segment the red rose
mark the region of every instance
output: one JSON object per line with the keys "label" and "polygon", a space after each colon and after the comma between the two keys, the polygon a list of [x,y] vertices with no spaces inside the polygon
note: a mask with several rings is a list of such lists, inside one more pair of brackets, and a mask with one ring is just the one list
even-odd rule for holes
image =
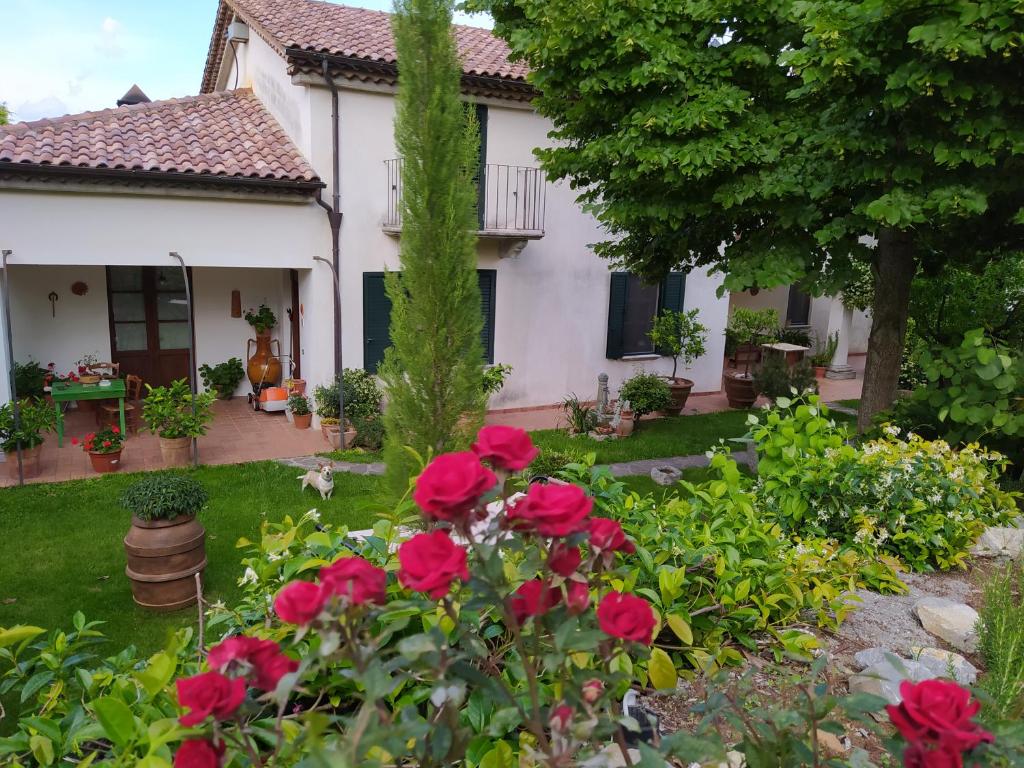
{"label": "red rose", "polygon": [[558,603],[561,595],[560,590],[539,579],[534,579],[523,583],[509,599],[509,607],[517,623],[521,624],[530,617],[543,615]]}
{"label": "red rose", "polygon": [[566,583],[566,604],[570,614],[577,615],[582,613],[589,607],[590,601],[589,586],[585,583],[573,580]]}
{"label": "red rose", "polygon": [[454,579],[469,580],[469,574],[466,565],[466,551],[454,543],[445,531],[439,530],[430,533],[421,533],[399,546],[398,555],[400,566],[398,577],[403,586],[416,591],[425,592],[433,599],[440,599],[448,592]]}
{"label": "red rose", "polygon": [[980,708],[980,702],[971,700],[971,692],[952,681],[932,679],[916,683],[905,681],[900,686],[901,704],[897,706],[890,705],[886,708],[892,723],[909,743],[926,742],[940,744],[958,752],[965,752],[986,741],[992,741],[993,737],[972,720]]}
{"label": "red rose", "polygon": [[309,623],[319,615],[328,596],[318,585],[305,581],[293,581],[284,587],[278,594],[274,602],[274,610],[281,619],[286,622],[299,625],[304,625]]}
{"label": "red rose", "polygon": [[575,546],[570,547],[559,541],[553,546],[547,562],[549,568],[553,572],[563,577],[567,577],[576,571],[580,564],[582,559],[579,547]]}
{"label": "red rose", "polygon": [[571,706],[563,704],[552,709],[549,718],[549,725],[552,731],[560,732],[564,732],[568,730],[572,722],[574,712]]}
{"label": "red rose", "polygon": [[513,525],[527,530],[534,530],[543,536],[567,536],[582,530],[586,525],[585,521],[593,506],[593,500],[585,494],[583,490],[576,485],[534,484],[529,487],[525,498],[510,507],[508,511],[508,518]]}
{"label": "red rose", "polygon": [[298,669],[298,663],[284,655],[275,641],[237,635],[225,640],[210,650],[207,659],[210,668],[225,674],[230,668],[240,670],[243,677],[248,678],[256,688],[270,692],[275,690],[282,676]]}
{"label": "red rose", "polygon": [[620,551],[631,554],[635,552],[635,545],[626,536],[618,522],[610,519],[597,517],[590,520],[588,528],[590,536],[589,541],[591,546],[597,551]]}
{"label": "red rose", "polygon": [[224,743],[220,742],[216,745],[209,741],[201,739],[192,739],[182,742],[174,758],[174,768],[219,768],[225,749]]}
{"label": "red rose", "polygon": [[342,558],[319,571],[322,588],[329,595],[337,595],[348,599],[351,604],[360,605],[368,602],[382,604],[386,599],[385,591],[387,575],[383,569],[374,566],[363,558],[354,556]]}
{"label": "red rose", "polygon": [[653,631],[656,621],[653,611],[646,601],[634,595],[610,592],[601,601],[597,609],[598,622],[602,631],[611,636],[650,645],[653,638]]}
{"label": "red rose", "polygon": [[960,752],[954,749],[940,747],[935,749],[929,749],[918,742],[907,747],[903,754],[903,768],[963,768],[964,763]]}
{"label": "red rose", "polygon": [[210,715],[219,720],[231,717],[241,704],[245,697],[246,689],[245,681],[239,678],[230,679],[218,672],[211,671],[188,678],[179,679],[176,684],[178,695],[179,705],[190,710],[179,718],[182,725],[189,727],[199,724]]}
{"label": "red rose", "polygon": [[473,452],[482,460],[490,462],[492,466],[513,471],[522,471],[535,459],[539,452],[525,430],[513,427],[496,425],[484,427],[478,434],[477,440],[472,446]]}
{"label": "red rose", "polygon": [[581,696],[584,701],[590,704],[597,702],[604,693],[604,683],[598,679],[592,679],[585,682],[581,688]]}
{"label": "red rose", "polygon": [[468,451],[443,454],[434,459],[417,478],[413,499],[428,517],[439,520],[452,521],[463,516],[476,505],[480,497],[498,483],[495,474],[482,465],[476,454]]}

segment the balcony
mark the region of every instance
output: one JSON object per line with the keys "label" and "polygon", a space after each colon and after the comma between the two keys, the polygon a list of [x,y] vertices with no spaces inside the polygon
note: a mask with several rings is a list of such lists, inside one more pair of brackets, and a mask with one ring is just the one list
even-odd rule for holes
{"label": "balcony", "polygon": [[[499,253],[502,257],[516,255],[525,247],[527,241],[544,237],[546,186],[543,172],[537,168],[486,163],[483,168],[482,181],[478,190],[478,227],[476,233],[479,238],[499,241]],[[386,214],[381,227],[385,233],[396,236],[401,233],[401,159],[385,160],[388,193]]]}

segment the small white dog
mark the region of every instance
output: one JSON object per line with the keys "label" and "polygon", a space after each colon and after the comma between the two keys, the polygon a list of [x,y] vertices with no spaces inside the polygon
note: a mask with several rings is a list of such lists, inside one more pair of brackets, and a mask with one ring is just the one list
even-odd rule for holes
{"label": "small white dog", "polygon": [[303,475],[296,478],[302,481],[302,491],[311,486],[318,490],[323,500],[330,499],[333,492],[334,485],[332,468],[328,465],[320,464],[318,470],[309,470]]}

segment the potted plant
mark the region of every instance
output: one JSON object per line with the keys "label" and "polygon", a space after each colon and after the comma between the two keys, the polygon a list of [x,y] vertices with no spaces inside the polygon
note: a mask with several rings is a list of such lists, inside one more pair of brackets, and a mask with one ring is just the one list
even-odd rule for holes
{"label": "potted plant", "polygon": [[811,364],[814,368],[814,371],[817,378],[823,378],[827,369],[831,363],[837,349],[839,340],[839,332],[838,331],[828,335],[824,344],[819,346],[818,350],[811,357]]}
{"label": "potted plant", "polygon": [[654,317],[651,330],[648,335],[659,354],[673,358],[673,369],[668,381],[672,399],[670,406],[664,410],[671,415],[680,415],[694,384],[693,380],[677,377],[677,370],[680,358],[687,369],[697,359],[706,353],[707,327],[697,321],[698,309],[687,312],[664,309],[661,314]]}
{"label": "potted plant", "polygon": [[[726,332],[735,342],[738,352],[744,348],[756,350],[761,345],[774,338],[779,325],[778,316],[774,309],[754,310],[738,307],[732,313]],[[734,370],[726,371],[724,375],[724,388],[730,407],[737,408],[750,408],[756,400],[757,394],[753,376],[750,369],[751,355],[747,353],[744,357],[744,367],[742,371]]]}
{"label": "potted plant", "polygon": [[625,400],[621,402],[619,410],[619,420],[617,430],[617,434],[621,437],[628,437],[633,433],[635,424],[635,414],[629,402]]}
{"label": "potted plant", "polygon": [[127,563],[126,573],[130,579],[134,600],[138,605],[157,610],[174,610],[194,603],[197,598],[195,575],[203,570],[207,563],[205,551],[205,529],[195,518],[209,498],[201,484],[188,476],[165,473],[154,473],[145,476],[125,490],[121,498],[121,505],[132,513],[131,527],[124,540]]}
{"label": "potted plant", "polygon": [[97,354],[92,353],[84,355],[76,364],[78,373],[78,381],[83,384],[96,384],[102,379],[102,375],[95,372],[91,369],[100,362]]}
{"label": "potted plant", "polygon": [[306,388],[306,381],[301,378],[294,378],[290,377],[285,380],[284,385],[289,394],[295,393],[300,394],[305,394]]}
{"label": "potted plant", "polygon": [[311,427],[312,414],[308,398],[304,394],[293,393],[289,396],[288,403],[288,407],[292,414],[292,419],[296,428],[301,429],[307,429]]}
{"label": "potted plant", "polygon": [[622,384],[619,393],[620,400],[629,402],[636,421],[645,415],[660,411],[665,411],[672,406],[672,397],[669,385],[665,378],[652,373],[644,372],[639,372]]}
{"label": "potted plant", "polygon": [[19,470],[17,452],[20,444],[23,476],[28,479],[39,476],[41,470],[40,466],[41,448],[44,441],[43,434],[52,430],[55,423],[55,411],[43,401],[36,401],[26,399],[19,402],[17,424],[12,403],[0,404],[0,447],[5,452],[9,478],[17,478]]}
{"label": "potted plant", "polygon": [[227,361],[211,366],[207,363],[200,366],[199,370],[205,389],[214,391],[218,399],[226,400],[232,397],[238,385],[245,376],[245,372],[240,358],[232,357]]}
{"label": "potted plant", "polygon": [[[106,427],[96,432],[88,434],[81,441],[83,450],[89,454],[93,469],[98,473],[110,473],[119,470],[124,438],[119,427],[115,425]],[[72,444],[76,446],[79,442],[77,438],[72,438]]]}
{"label": "potted plant", "polygon": [[[253,388],[257,390],[263,386],[276,386],[281,379],[282,368],[279,356],[280,350],[278,344],[278,355],[273,354],[271,332],[277,323],[276,315],[267,305],[261,304],[256,310],[250,309],[245,313],[245,319],[255,331],[256,338],[247,340],[247,364],[246,371]],[[254,344],[256,349],[250,354],[248,353]]]}
{"label": "potted plant", "polygon": [[216,398],[214,391],[195,394],[193,406],[193,396],[185,379],[175,380],[169,387],[153,387],[147,384],[148,394],[143,403],[143,418],[149,431],[157,434],[160,439],[161,454],[167,466],[181,466],[187,464],[192,440],[205,434],[208,424],[212,419],[212,404]]}

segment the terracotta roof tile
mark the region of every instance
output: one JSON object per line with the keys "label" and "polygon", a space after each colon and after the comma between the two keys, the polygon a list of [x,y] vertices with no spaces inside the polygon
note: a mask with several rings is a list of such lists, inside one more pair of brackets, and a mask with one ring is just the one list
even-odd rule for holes
{"label": "terracotta roof tile", "polygon": [[[391,15],[385,12],[351,7],[320,0],[224,0],[217,21],[226,22],[226,5],[231,8],[281,51],[286,48],[295,48],[389,64],[396,64],[396,53],[391,28]],[[525,81],[528,69],[524,63],[509,61],[509,50],[505,42],[486,29],[456,24],[455,34],[465,74],[519,81]],[[217,39],[221,24],[217,24],[211,46],[203,88],[212,89],[211,70],[223,53],[223,42]]]}
{"label": "terracotta roof tile", "polygon": [[152,102],[43,120],[0,126],[0,162],[98,169],[119,169],[300,182],[318,181],[314,171],[277,122],[248,89],[242,89],[169,100]]}

